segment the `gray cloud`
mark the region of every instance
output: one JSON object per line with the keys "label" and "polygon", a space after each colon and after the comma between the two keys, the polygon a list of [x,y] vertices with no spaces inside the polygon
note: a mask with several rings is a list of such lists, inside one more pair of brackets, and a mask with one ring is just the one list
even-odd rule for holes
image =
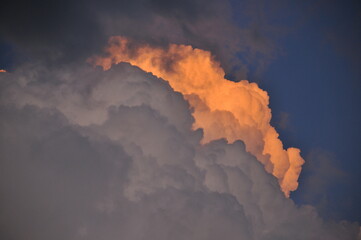
{"label": "gray cloud", "polygon": [[[249,66],[256,62],[258,66],[257,72],[262,71],[278,50],[272,34],[282,34],[282,30],[270,26],[261,1],[238,4],[217,0],[177,1],[149,0],[129,1],[45,1],[39,0],[28,2],[19,0],[2,3],[0,10],[0,39],[14,48],[17,63],[12,74],[0,74],[0,238],[5,239],[177,239],[325,239],[356,239],[359,231],[359,224],[346,222],[336,223],[323,221],[312,206],[296,206],[292,200],[284,198],[277,182],[252,155],[246,152],[242,142],[228,143],[221,139],[201,146],[202,129],[192,130],[193,118],[187,102],[164,81],[127,64],[120,64],[106,72],[84,65],[85,59],[101,51],[110,35],[121,35],[153,45],[166,46],[170,43],[186,44],[212,51],[221,62],[227,73],[233,73],[237,79],[246,78]],[[242,16],[241,12],[251,15],[251,21],[237,26],[233,19]],[[236,17],[232,11],[237,5],[240,11]],[[322,179],[316,179],[316,183],[322,184]],[[274,11],[280,7],[275,4]],[[236,57],[241,53],[242,59]]]}
{"label": "gray cloud", "polygon": [[[276,48],[273,42],[266,34],[270,32],[264,28],[260,28],[252,22],[243,26],[237,25],[234,21],[233,4],[219,0],[206,1],[202,0],[190,1],[139,0],[135,1],[126,0],[118,1],[111,0],[101,1],[46,1],[38,0],[30,2],[18,0],[5,2],[0,9],[0,39],[12,45],[16,54],[16,62],[30,61],[41,61],[43,65],[59,67],[59,65],[82,62],[88,57],[101,51],[109,37],[113,35],[121,35],[154,45],[166,46],[170,43],[185,44],[211,51],[221,62],[227,73],[231,73],[238,80],[247,78],[248,66],[256,62],[258,66],[266,65],[274,56]],[[251,11],[242,6],[236,15],[244,14],[244,11]],[[242,54],[242,60],[238,59],[237,54]]]}
{"label": "gray cloud", "polygon": [[174,92],[166,82],[127,64],[121,64],[106,72],[83,65],[55,70],[46,70],[41,66],[27,65],[10,74],[1,74],[1,98],[0,143],[1,153],[0,170],[0,225],[2,238],[9,239],[219,239],[356,239],[360,227],[355,223],[331,223],[323,221],[312,206],[296,206],[292,200],[284,197],[275,178],[267,173],[255,157],[245,151],[244,144],[240,141],[230,144],[221,139],[201,146],[202,130],[191,130],[193,119],[189,106],[180,93]]}
{"label": "gray cloud", "polygon": [[[351,177],[336,163],[334,154],[322,149],[313,149],[306,157],[307,163],[305,166],[306,173],[297,193],[300,199],[304,203],[311,204],[316,207],[321,216],[328,219],[342,219],[339,213],[346,210],[344,210],[352,201],[351,196],[345,195],[342,196],[342,201],[337,199],[334,194],[337,193],[337,187],[347,182],[354,182],[355,180]],[[356,206],[352,208],[356,213],[359,211]]]}

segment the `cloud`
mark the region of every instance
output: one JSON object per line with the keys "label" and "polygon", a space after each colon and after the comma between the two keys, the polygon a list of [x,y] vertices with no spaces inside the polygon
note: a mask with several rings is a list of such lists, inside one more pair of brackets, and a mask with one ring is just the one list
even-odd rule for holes
{"label": "cloud", "polygon": [[285,195],[289,196],[290,191],[296,190],[298,185],[298,178],[304,161],[300,154],[300,150],[296,148],[283,149],[283,145],[279,138],[275,128],[270,125],[271,111],[268,106],[269,100],[267,92],[259,88],[257,84],[243,80],[237,83],[229,81],[224,78],[225,72],[220,66],[219,62],[215,61],[210,52],[184,45],[170,44],[167,49],[155,48],[148,45],[140,45],[132,48],[132,40],[122,37],[112,37],[106,49],[106,57],[96,56],[88,60],[96,65],[101,66],[106,70],[110,69],[113,64],[127,62],[168,81],[173,89],[182,93],[188,101],[194,110],[193,114],[195,118],[194,129],[202,128],[204,132],[203,143],[221,138],[225,138],[230,142],[241,140],[245,142],[247,150],[256,156],[258,160],[264,164],[266,170],[276,176]]}
{"label": "cloud", "polygon": [[276,123],[275,123],[279,129],[284,130],[288,129],[289,127],[290,129],[290,117],[289,113],[284,112],[280,112],[279,114],[275,116],[276,118]]}
{"label": "cloud", "polygon": [[[0,11],[0,39],[13,46],[16,57],[14,63],[29,61],[41,61],[43,65],[59,67],[61,65],[77,62],[82,62],[90,55],[100,52],[110,36],[117,35],[122,35],[157,46],[166,46],[170,43],[187,44],[203,49],[212,51],[221,63],[226,72],[234,75],[239,79],[246,79],[248,72],[248,65],[257,62],[258,67],[275,55],[275,47],[271,40],[260,30],[256,31],[251,23],[244,26],[238,26],[233,20],[232,5],[226,1],[216,0],[208,1],[202,0],[192,1],[188,0],[179,2],[156,0],[124,0],[120,1],[108,0],[100,2],[92,0],[88,1],[51,1],[35,0],[31,4],[26,1],[17,0],[4,3]],[[236,54],[241,54],[243,60],[238,59]]]}
{"label": "cloud", "polygon": [[[353,181],[353,179],[344,172],[340,166],[335,163],[335,156],[330,152],[320,149],[313,149],[306,157],[307,164],[305,164],[306,172],[303,177],[302,185],[301,185],[296,194],[298,199],[304,203],[311,204],[317,208],[321,216],[330,219],[341,219],[339,214],[345,212],[346,206],[352,201],[350,196],[346,196],[342,193],[342,201],[340,204],[336,199],[338,198],[333,194],[337,193],[336,189],[343,183]],[[355,208],[352,209],[357,212]]]}
{"label": "cloud", "polygon": [[[4,2],[0,10],[0,40],[9,45],[15,54],[9,73],[0,74],[0,230],[1,239],[158,239],[251,239],[260,240],[283,239],[355,239],[359,234],[359,224],[346,222],[335,223],[323,220],[312,206],[298,206],[290,199],[285,198],[279,187],[278,179],[264,171],[264,167],[251,153],[247,152],[245,143],[236,138],[229,142],[219,136],[202,141],[208,134],[205,127],[194,128],[196,121],[191,101],[201,103],[196,95],[184,95],[167,82],[128,64],[122,63],[105,72],[83,64],[88,57],[99,53],[111,35],[122,35],[136,40],[130,48],[130,53],[145,44],[164,51],[170,44],[185,44],[212,52],[226,72],[236,75],[237,80],[247,77],[250,65],[256,62],[262,70],[278,49],[269,35],[272,31],[262,9],[253,9],[258,3],[247,3],[239,9],[255,17],[249,22],[235,23],[234,4],[219,0],[203,1],[122,0],[88,1],[49,1],[35,0],[30,3],[21,0]],[[171,72],[178,56],[173,59],[161,59],[161,67]],[[224,111],[212,113],[205,107],[206,116],[220,115],[229,122],[233,119]]]}
{"label": "cloud", "polygon": [[359,230],[358,224],[324,222],[311,206],[297,206],[281,192],[276,179],[265,171],[263,166],[246,150],[243,142],[228,143],[223,139],[201,144],[203,133],[201,129],[192,130],[194,119],[188,103],[180,93],[176,92],[164,81],[127,64],[120,64],[105,72],[82,65],[70,69],[48,70],[31,65],[1,76],[0,137],[1,158],[0,165],[0,207],[1,211],[0,224],[2,238],[19,239],[165,239],[332,239],[355,239]]}

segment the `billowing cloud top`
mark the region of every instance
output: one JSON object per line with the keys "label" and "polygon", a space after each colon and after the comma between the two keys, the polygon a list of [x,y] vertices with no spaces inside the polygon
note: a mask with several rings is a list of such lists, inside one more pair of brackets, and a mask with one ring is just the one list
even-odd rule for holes
{"label": "billowing cloud top", "polygon": [[240,139],[245,142],[247,150],[256,156],[258,160],[264,164],[267,171],[272,173],[279,181],[281,188],[287,197],[290,191],[297,189],[298,184],[297,180],[301,171],[301,167],[304,161],[300,155],[299,149],[291,148],[284,150],[282,143],[278,138],[278,132],[270,125],[271,111],[268,106],[269,100],[267,93],[259,88],[256,84],[244,80],[237,83],[224,79],[225,74],[219,63],[214,60],[209,52],[183,45],[171,45],[165,50],[161,48],[153,48],[149,46],[138,46],[131,48],[128,39],[121,37],[111,37],[110,45],[106,50],[109,56],[105,57],[94,57],[91,61],[107,70],[114,64],[121,62],[127,62],[168,81],[174,90],[181,92],[189,102],[194,110],[193,116],[195,117],[194,129],[200,128],[204,130],[204,143],[221,138],[226,138],[230,143]]}

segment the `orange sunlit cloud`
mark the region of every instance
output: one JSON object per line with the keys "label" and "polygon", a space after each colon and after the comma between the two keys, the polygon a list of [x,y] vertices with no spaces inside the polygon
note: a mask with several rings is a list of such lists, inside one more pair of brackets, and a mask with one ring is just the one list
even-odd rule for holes
{"label": "orange sunlit cloud", "polygon": [[278,180],[284,194],[288,197],[290,192],[296,190],[298,186],[298,179],[304,161],[300,154],[300,150],[296,148],[283,149],[283,145],[275,128],[270,125],[271,115],[271,110],[268,106],[269,102],[269,97],[266,91],[260,89],[256,83],[250,83],[246,79],[236,83],[225,79],[225,73],[219,62],[215,61],[210,52],[184,45],[171,44],[167,49],[152,47],[148,45],[134,46],[130,48],[130,40],[123,37],[112,37],[106,50],[108,55],[104,57],[95,57],[89,60],[94,64],[102,66],[104,70],[108,70],[114,64],[125,62],[129,63],[167,81],[175,91],[181,92],[194,110],[193,115],[195,119],[194,129],[201,128],[205,131],[202,142],[206,143],[219,138],[226,138],[230,143],[239,140],[244,141],[247,151],[251,152],[265,167],[266,171],[273,174]]}

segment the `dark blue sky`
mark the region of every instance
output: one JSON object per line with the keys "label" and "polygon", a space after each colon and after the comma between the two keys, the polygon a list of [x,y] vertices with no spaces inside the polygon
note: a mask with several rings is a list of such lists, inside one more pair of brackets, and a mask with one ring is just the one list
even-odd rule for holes
{"label": "dark blue sky", "polygon": [[[344,219],[361,221],[361,189],[359,185],[361,181],[360,171],[361,167],[361,127],[361,97],[360,93],[361,67],[360,59],[361,27],[360,6],[350,1],[335,3],[331,2],[327,3],[292,5],[285,7],[281,7],[267,17],[267,25],[276,25],[285,27],[287,33],[275,40],[276,46],[280,47],[281,51],[261,75],[251,71],[249,79],[258,78],[261,87],[269,92],[271,108],[273,112],[273,123],[276,127],[286,147],[299,147],[306,162],[301,176],[299,189],[290,196],[298,203],[315,205],[324,217],[337,220]],[[277,13],[286,12],[283,16]]]}

